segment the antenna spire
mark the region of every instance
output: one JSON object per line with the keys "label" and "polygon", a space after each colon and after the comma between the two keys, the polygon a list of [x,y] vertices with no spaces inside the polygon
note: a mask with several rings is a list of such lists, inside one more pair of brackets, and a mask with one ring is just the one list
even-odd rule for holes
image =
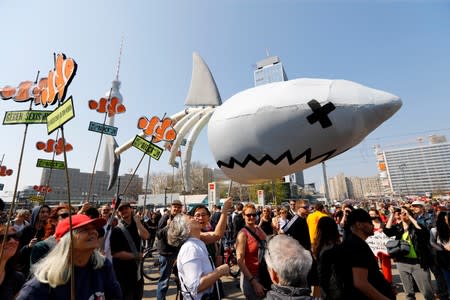
{"label": "antenna spire", "polygon": [[270,56],[269,53],[269,49],[267,48],[265,48],[266,56],[269,57]]}
{"label": "antenna spire", "polygon": [[119,74],[121,61],[122,51],[123,47],[124,37],[122,36],[120,48],[119,53],[118,61],[117,65],[116,80],[119,81]]}

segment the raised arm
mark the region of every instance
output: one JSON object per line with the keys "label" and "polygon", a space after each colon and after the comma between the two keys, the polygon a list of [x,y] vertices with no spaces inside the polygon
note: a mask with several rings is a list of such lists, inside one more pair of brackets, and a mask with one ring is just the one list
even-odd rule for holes
{"label": "raised arm", "polygon": [[225,200],[223,209],[222,210],[221,215],[214,231],[212,232],[202,232],[200,238],[201,240],[207,244],[213,243],[221,239],[224,235],[226,229],[227,221],[227,215],[232,206],[232,198],[230,197]]}

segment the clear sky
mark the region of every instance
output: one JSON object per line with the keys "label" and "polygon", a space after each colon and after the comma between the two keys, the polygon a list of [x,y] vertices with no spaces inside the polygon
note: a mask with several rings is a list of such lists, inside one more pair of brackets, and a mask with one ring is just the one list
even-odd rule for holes
{"label": "clear sky", "polygon": [[[401,96],[403,103],[401,110],[367,137],[359,146],[327,162],[329,177],[342,172],[349,176],[373,176],[377,173],[373,151],[373,144],[389,145],[413,141],[419,136],[426,137],[432,133],[450,135],[450,1],[295,1],[291,0],[179,1],[119,1],[115,0],[43,1],[0,0],[2,44],[0,55],[0,86],[15,85],[24,80],[34,80],[39,69],[44,77],[53,66],[53,52],[62,52],[76,60],[79,69],[67,93],[74,98],[76,117],[65,126],[66,139],[75,149],[68,153],[68,166],[91,172],[100,136],[87,130],[89,121],[103,122],[103,116],[88,109],[88,99],[98,99],[108,91],[115,76],[120,44],[123,35],[124,43],[120,73],[121,91],[128,112],[116,116],[116,125],[119,129],[117,140],[121,145],[139,132],[136,125],[139,117],[171,115],[183,109],[191,78],[192,52],[197,51],[209,66],[224,101],[239,91],[252,87],[255,63],[266,56],[266,51],[281,58],[290,79],[305,77],[351,80]],[[39,184],[42,169],[34,167],[38,158],[50,159],[52,155],[36,150],[35,143],[55,136],[48,136],[45,125],[31,125],[28,131],[19,186]],[[25,125],[0,126],[0,155],[5,154],[3,164],[15,171],[12,177],[0,177],[6,191],[14,189]],[[197,140],[192,159],[217,167],[207,144],[206,128]],[[139,150],[131,149],[122,155],[121,174],[135,168],[141,156]],[[1,121],[5,111],[26,110],[29,104],[0,100]],[[305,181],[322,185],[321,166],[305,169]],[[171,171],[166,153],[160,160],[151,164],[151,172]],[[137,173],[144,175],[147,168],[145,163]]]}

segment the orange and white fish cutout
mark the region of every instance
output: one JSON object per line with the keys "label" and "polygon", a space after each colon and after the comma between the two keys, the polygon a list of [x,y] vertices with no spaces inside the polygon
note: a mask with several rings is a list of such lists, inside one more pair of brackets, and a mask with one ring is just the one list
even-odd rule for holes
{"label": "orange and white fish cutout", "polygon": [[100,98],[98,102],[94,100],[89,100],[88,104],[90,109],[92,110],[96,110],[97,112],[102,113],[108,112],[108,117],[112,117],[113,116],[117,113],[124,113],[126,110],[126,108],[120,101],[117,97],[113,97],[108,104],[108,99],[104,98]]}
{"label": "orange and white fish cutout", "polygon": [[12,99],[17,102],[25,102],[34,99],[34,104],[37,105],[41,104],[44,108],[50,105],[55,104],[56,100],[62,101],[64,100],[67,89],[76,73],[77,65],[75,61],[71,58],[67,58],[64,54],[61,53],[56,56],[56,65],[54,69],[49,71],[48,77],[40,79],[37,84],[31,81],[24,81],[20,83],[18,87],[6,86],[2,89],[0,89],[0,97],[4,100]]}
{"label": "orange and white fish cutout", "polygon": [[13,174],[13,170],[11,169],[7,169],[7,167],[5,166],[1,166],[0,169],[0,176],[11,176]]}
{"label": "orange and white fish cutout", "polygon": [[47,78],[41,78],[37,84],[31,81],[24,81],[19,84],[18,87],[6,86],[2,89],[0,89],[0,96],[3,100],[7,100],[13,98],[14,101],[19,102],[25,102],[34,99],[35,101],[35,105],[41,104],[41,90],[47,86]]}
{"label": "orange and white fish cutout", "polygon": [[[36,143],[36,147],[38,150],[42,150],[48,153],[53,153],[54,151],[56,155],[60,155],[63,151],[63,139],[59,137],[58,141],[51,139],[47,139],[49,140],[45,143],[40,141]],[[73,150],[73,146],[71,144],[67,143],[65,145],[65,152],[69,152],[69,151]]]}
{"label": "orange and white fish cutout", "polygon": [[56,100],[62,101],[64,100],[68,85],[70,84],[72,80],[75,75],[77,69],[77,65],[75,61],[71,58],[67,58],[63,53],[57,54],[55,68],[49,71],[48,78],[47,87],[42,90],[41,95],[41,104],[45,107],[49,104],[54,104]]}
{"label": "orange and white fish cutout", "polygon": [[153,136],[152,142],[156,143],[162,140],[169,142],[175,140],[176,136],[176,132],[173,127],[174,121],[169,118],[165,118],[161,121],[156,115],[149,120],[145,117],[139,118],[138,123],[138,128],[143,130],[144,134],[148,136]]}
{"label": "orange and white fish cutout", "polygon": [[52,188],[50,186],[42,185],[34,185],[33,188],[35,191],[40,192],[48,192],[46,193],[52,192]]}

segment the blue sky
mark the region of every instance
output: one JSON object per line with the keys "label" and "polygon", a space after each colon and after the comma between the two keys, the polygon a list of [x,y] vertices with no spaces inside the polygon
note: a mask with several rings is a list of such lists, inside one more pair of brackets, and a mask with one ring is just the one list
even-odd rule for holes
{"label": "blue sky", "polygon": [[[414,141],[419,135],[425,138],[430,134],[446,134],[450,139],[450,98],[450,1],[444,1],[252,1],[117,1],[113,0],[79,1],[22,1],[0,0],[1,23],[3,43],[0,58],[0,86],[15,85],[24,80],[34,80],[38,69],[44,77],[53,66],[53,52],[63,52],[77,61],[78,71],[67,93],[74,98],[76,117],[65,126],[66,140],[75,147],[68,155],[68,166],[91,172],[100,135],[87,130],[89,121],[102,122],[103,116],[88,109],[88,99],[98,99],[108,91],[115,76],[120,43],[123,35],[124,43],[120,73],[121,90],[128,112],[115,118],[119,129],[117,140],[120,145],[140,132],[135,125],[139,117],[171,115],[184,109],[184,101],[190,84],[193,52],[198,52],[209,66],[224,101],[236,93],[253,86],[254,64],[268,53],[280,56],[290,79],[305,77],[351,80],[398,95],[404,100],[400,111],[366,138],[359,146],[327,162],[329,177],[342,172],[349,176],[373,176],[377,173],[373,151],[373,144],[389,145]],[[51,159],[51,155],[35,150],[35,142],[49,139],[44,125],[29,126],[19,186],[39,184],[41,169],[35,167],[37,158]],[[5,154],[4,165],[17,171],[24,129],[22,125],[8,126],[0,125],[0,155]],[[209,149],[205,128],[197,142],[191,159],[215,167],[214,159]],[[132,149],[122,155],[121,174],[136,167],[141,155],[138,150]],[[9,101],[0,101],[0,111],[2,120],[5,111],[26,110],[28,105]],[[322,183],[320,165],[305,171],[305,182]],[[151,172],[172,171],[167,163],[168,155],[163,155],[160,161],[152,163]],[[7,191],[14,188],[17,172],[13,176],[0,178]],[[141,166],[139,174],[144,175],[147,167]]]}

